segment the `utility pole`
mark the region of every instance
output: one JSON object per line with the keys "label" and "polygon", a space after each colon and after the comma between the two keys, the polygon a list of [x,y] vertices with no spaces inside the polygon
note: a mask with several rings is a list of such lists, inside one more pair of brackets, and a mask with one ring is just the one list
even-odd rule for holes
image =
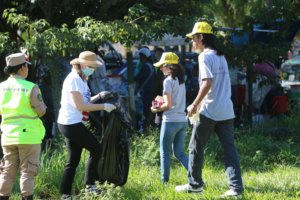
{"label": "utility pole", "polygon": [[136,124],[136,114],[135,99],[135,95],[134,80],[133,57],[132,52],[127,52],[127,60],[128,78],[128,91],[129,101],[130,113],[133,125],[134,131],[138,130],[137,129]]}
{"label": "utility pole", "polygon": [[[252,95],[253,87],[252,89],[253,77],[252,78],[253,70],[253,62],[251,63],[246,63],[247,65],[247,77],[246,77],[248,89],[248,104],[246,107],[246,121],[251,128],[252,128],[252,112],[253,108],[252,99]],[[250,26],[249,40],[249,44],[252,45],[253,43],[253,22],[250,22],[249,26]]]}

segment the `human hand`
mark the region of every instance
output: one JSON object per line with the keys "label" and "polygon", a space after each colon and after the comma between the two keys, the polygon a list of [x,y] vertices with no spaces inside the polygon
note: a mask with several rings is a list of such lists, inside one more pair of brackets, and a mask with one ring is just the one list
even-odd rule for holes
{"label": "human hand", "polygon": [[187,109],[188,113],[188,117],[192,117],[196,112],[197,111],[197,107],[192,104],[190,106],[189,105]]}
{"label": "human hand", "polygon": [[110,113],[111,111],[116,109],[116,106],[112,105],[114,104],[104,103],[104,109],[105,111]]}
{"label": "human hand", "polygon": [[159,112],[157,107],[151,107],[151,109],[152,113],[156,113]]}
{"label": "human hand", "polygon": [[98,94],[98,95],[100,99],[104,99],[105,96],[111,92],[108,91],[103,91],[99,93]]}
{"label": "human hand", "polygon": [[154,99],[157,100],[164,100],[163,97],[164,96],[159,96],[159,95]]}

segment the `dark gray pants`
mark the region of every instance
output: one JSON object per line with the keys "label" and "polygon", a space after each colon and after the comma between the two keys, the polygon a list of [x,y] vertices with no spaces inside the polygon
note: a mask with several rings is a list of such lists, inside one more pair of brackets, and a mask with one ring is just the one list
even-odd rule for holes
{"label": "dark gray pants", "polygon": [[222,121],[215,121],[200,114],[200,122],[197,122],[194,126],[191,139],[189,146],[189,159],[188,176],[188,180],[190,185],[196,187],[200,187],[204,185],[202,178],[202,172],[204,155],[204,151],[207,143],[210,137],[213,133],[215,131],[223,147],[224,153],[224,158],[226,170],[228,181],[230,188],[238,192],[243,192],[244,188],[243,187],[241,175],[240,164],[237,151],[234,142],[233,119],[226,120]]}

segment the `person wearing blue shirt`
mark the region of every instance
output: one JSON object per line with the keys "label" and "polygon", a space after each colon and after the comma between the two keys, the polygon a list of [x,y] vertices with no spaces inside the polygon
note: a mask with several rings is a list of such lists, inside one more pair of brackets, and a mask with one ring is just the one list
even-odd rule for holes
{"label": "person wearing blue shirt", "polygon": [[137,92],[140,92],[143,100],[143,113],[146,118],[147,114],[150,110],[151,98],[153,90],[155,79],[155,70],[152,62],[150,50],[146,48],[141,48],[140,50],[136,50],[136,53],[139,53],[140,58],[139,59],[142,64],[141,68],[138,73],[134,76],[134,81],[138,82],[137,83]]}

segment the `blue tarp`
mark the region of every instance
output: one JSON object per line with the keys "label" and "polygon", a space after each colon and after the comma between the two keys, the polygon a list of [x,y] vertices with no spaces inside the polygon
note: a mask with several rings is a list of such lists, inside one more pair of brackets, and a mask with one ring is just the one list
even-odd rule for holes
{"label": "blue tarp", "polygon": [[[267,44],[271,42],[273,37],[271,36],[275,33],[267,32],[262,32],[254,31],[253,34],[253,43],[260,42]],[[300,27],[300,20],[297,20],[299,21],[295,21],[290,27],[290,30],[288,35],[284,38],[284,41],[291,42],[292,42]],[[284,22],[284,20],[276,20],[275,22],[271,23],[266,23],[262,25],[258,25],[253,27],[253,29],[272,30],[278,30],[278,27],[280,22]],[[243,37],[239,37],[233,34],[231,35],[233,43],[237,44],[236,45],[249,43],[249,33],[246,33]],[[277,61],[273,61],[273,64],[274,62],[276,68],[279,69],[282,61],[278,60]]]}
{"label": "blue tarp", "polygon": [[[253,43],[260,42],[266,43],[267,44],[271,42],[272,40],[272,34],[274,34],[275,33],[261,32],[254,31],[253,34]],[[300,27],[300,20],[298,20],[290,26],[290,30],[288,35],[284,38],[285,41],[289,41],[292,42]],[[280,22],[283,22],[283,20],[276,20],[275,22],[271,23],[266,23],[262,25],[260,25],[254,26],[254,29],[271,30],[278,30],[278,28],[277,28]],[[234,43],[238,45],[239,44],[244,44],[249,43],[249,33],[247,33],[241,38],[240,38],[237,36],[232,34],[231,36]]]}

